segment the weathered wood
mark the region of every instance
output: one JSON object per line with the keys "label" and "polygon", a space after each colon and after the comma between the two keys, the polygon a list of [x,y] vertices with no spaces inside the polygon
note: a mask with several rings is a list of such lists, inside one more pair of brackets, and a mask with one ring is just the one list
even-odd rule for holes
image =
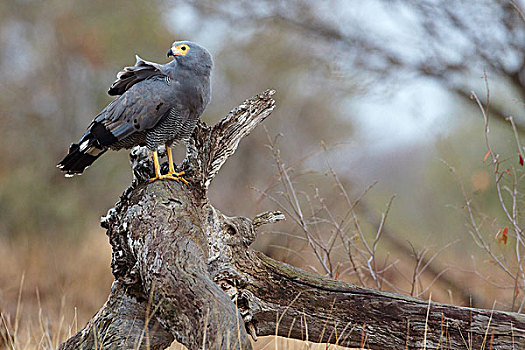
{"label": "weathered wood", "polygon": [[270,90],[246,102],[213,128],[200,123],[188,145],[188,156],[181,166],[188,174],[189,186],[170,181],[146,182],[152,172],[151,162],[143,149],[137,148],[130,152],[135,180],[103,220],[113,251],[111,266],[115,279],[109,299],[85,328],[63,344],[60,349],[163,349],[174,339],[191,349],[251,349],[248,334],[253,337],[276,334],[297,339],[359,347],[363,344],[372,349],[421,349],[425,340],[427,349],[469,349],[493,348],[500,349],[525,348],[525,317],[517,314],[432,303],[406,296],[358,287],[309,273],[272,259],[249,248],[262,224],[284,219],[280,212],[263,213],[252,220],[242,217],[227,217],[208,203],[206,192],[210,182],[244,137],[275,108]]}
{"label": "weathered wood", "polygon": [[350,347],[359,347],[365,338],[367,348],[378,349],[422,349],[426,333],[426,349],[432,349],[447,349],[482,349],[482,343],[488,350],[490,342],[493,349],[515,349],[525,348],[525,316],[511,313],[462,307],[431,302],[407,296],[358,287],[312,274],[271,259],[259,252],[247,250],[241,258],[237,255],[233,264],[243,283],[236,293],[244,297],[256,326],[257,335],[278,335],[317,342],[328,342]]}

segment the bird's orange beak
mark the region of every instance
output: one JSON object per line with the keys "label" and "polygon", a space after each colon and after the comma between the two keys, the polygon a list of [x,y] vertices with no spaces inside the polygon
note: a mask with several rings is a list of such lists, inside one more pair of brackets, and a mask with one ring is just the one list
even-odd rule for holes
{"label": "bird's orange beak", "polygon": [[173,47],[168,51],[167,56],[167,57],[171,56],[175,57],[176,56],[181,56],[185,54],[177,48],[175,47]]}

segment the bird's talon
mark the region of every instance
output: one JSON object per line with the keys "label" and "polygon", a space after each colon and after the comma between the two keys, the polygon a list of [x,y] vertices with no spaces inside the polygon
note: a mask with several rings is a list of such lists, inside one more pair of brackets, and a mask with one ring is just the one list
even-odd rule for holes
{"label": "bird's talon", "polygon": [[190,183],[181,176],[185,174],[185,172],[183,171],[181,172],[177,172],[169,173],[165,175],[166,178],[174,180],[178,182],[182,182],[187,185]]}
{"label": "bird's talon", "polygon": [[155,181],[156,180],[174,180],[178,182],[182,182],[187,185],[189,185],[189,182],[180,176],[181,175],[185,174],[184,172],[178,173],[174,172],[176,173],[169,173],[165,175],[156,176],[156,177],[149,179],[149,183],[151,183]]}

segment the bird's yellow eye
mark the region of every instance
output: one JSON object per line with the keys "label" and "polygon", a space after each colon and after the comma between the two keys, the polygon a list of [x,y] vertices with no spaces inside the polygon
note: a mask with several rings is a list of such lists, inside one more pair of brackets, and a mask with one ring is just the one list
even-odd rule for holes
{"label": "bird's yellow eye", "polygon": [[185,55],[187,54],[189,50],[189,46],[185,44],[181,44],[183,45],[179,45],[175,48],[177,48],[183,57]]}

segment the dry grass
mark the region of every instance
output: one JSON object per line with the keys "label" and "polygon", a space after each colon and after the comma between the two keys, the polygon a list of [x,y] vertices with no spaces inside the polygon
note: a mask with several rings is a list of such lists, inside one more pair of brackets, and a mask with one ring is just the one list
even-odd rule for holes
{"label": "dry grass", "polygon": [[[111,285],[112,277],[109,265],[111,257],[110,247],[101,229],[86,235],[82,240],[75,242],[62,242],[56,238],[47,240],[41,237],[30,239],[22,239],[15,242],[5,241],[0,243],[0,309],[2,316],[3,342],[13,349],[43,349],[56,348],[60,342],[85,324],[105,300]],[[8,330],[7,335],[5,331],[6,325]]]}

